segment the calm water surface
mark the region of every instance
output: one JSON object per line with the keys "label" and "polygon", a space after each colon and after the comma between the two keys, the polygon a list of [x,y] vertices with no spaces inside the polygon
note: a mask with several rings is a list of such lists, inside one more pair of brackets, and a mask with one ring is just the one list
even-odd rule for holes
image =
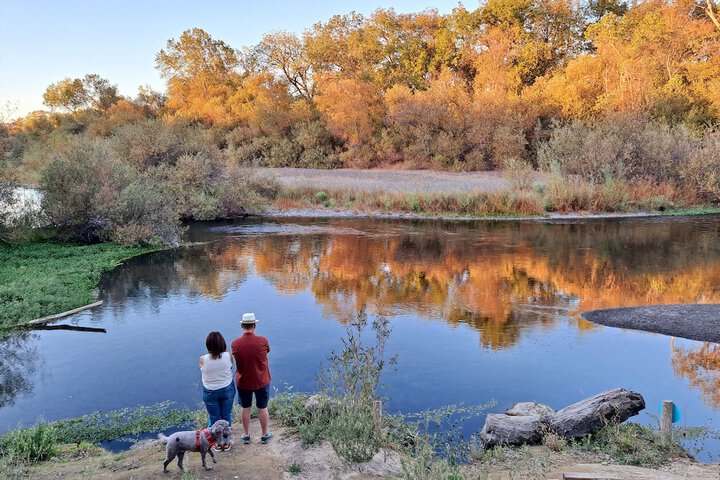
{"label": "calm water surface", "polygon": [[[0,432],[43,418],[51,420],[169,400],[195,408],[202,400],[197,358],[204,353],[204,338],[209,331],[220,330],[229,342],[240,334],[240,313],[253,310],[261,320],[257,332],[268,337],[272,347],[270,358],[274,386],[292,385],[295,390],[313,390],[318,369],[330,350],[337,347],[346,322],[364,305],[371,313],[388,316],[393,330],[388,347],[400,363],[384,377],[389,410],[413,411],[455,403],[473,404],[496,400],[498,412],[519,401],[539,401],[557,408],[618,385],[644,394],[648,407],[638,420],[651,424],[664,398],[679,404],[685,424],[718,426],[720,419],[720,348],[716,345],[593,325],[578,318],[580,312],[595,308],[665,303],[720,302],[720,217],[564,222],[495,223],[423,222],[364,220],[260,220],[192,225],[186,240],[206,244],[137,258],[104,276],[99,292],[105,306],[67,319],[66,324],[105,328],[108,332],[36,331],[0,340]],[[706,460],[719,445],[706,441]],[[480,427],[483,418],[467,424],[468,430]]]}

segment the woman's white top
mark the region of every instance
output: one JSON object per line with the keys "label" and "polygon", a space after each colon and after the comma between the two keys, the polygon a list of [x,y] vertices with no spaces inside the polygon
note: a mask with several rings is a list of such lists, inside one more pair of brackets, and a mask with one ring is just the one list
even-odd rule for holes
{"label": "woman's white top", "polygon": [[220,359],[212,359],[210,353],[203,356],[204,362],[201,368],[203,386],[208,390],[217,390],[228,386],[232,380],[232,367],[231,358],[229,352],[222,352]]}

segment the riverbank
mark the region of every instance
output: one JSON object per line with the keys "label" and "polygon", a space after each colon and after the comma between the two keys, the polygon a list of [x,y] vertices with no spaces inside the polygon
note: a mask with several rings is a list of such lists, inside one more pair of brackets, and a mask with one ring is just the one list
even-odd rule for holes
{"label": "riverbank", "polygon": [[[161,470],[166,447],[156,440],[141,441],[128,451],[113,453],[86,442],[62,445],[49,460],[31,464],[13,463],[0,460],[0,474],[9,479],[34,479],[38,480],[91,478],[98,479],[214,479],[298,479],[313,480],[336,479],[359,480],[382,479],[459,479],[516,480],[559,479],[566,472],[587,472],[610,475],[614,478],[639,480],[716,479],[720,473],[720,464],[699,464],[677,451],[662,458],[662,465],[644,466],[622,465],[618,463],[619,455],[646,448],[648,456],[662,454],[658,447],[640,443],[641,438],[630,434],[633,430],[632,424],[617,428],[618,435],[609,443],[585,442],[587,446],[550,444],[530,447],[499,447],[486,452],[475,450],[467,463],[454,470],[437,467],[425,470],[426,465],[396,445],[385,445],[369,461],[350,463],[340,458],[329,441],[323,440],[308,444],[293,430],[274,418],[269,425],[275,436],[267,445],[261,445],[258,440],[260,433],[256,420],[251,423],[251,435],[254,440],[250,445],[235,444],[230,451],[216,453],[217,462],[208,473],[201,468],[199,453],[189,453],[185,459],[186,474],[180,473],[176,462],[171,463],[167,474]],[[412,474],[417,466],[419,461],[427,476],[419,477]]]}
{"label": "riverbank", "polygon": [[9,329],[34,319],[63,312],[89,304],[97,300],[96,288],[102,274],[128,259],[155,250],[147,247],[129,248],[114,244],[79,245],[45,242],[32,242],[9,245],[0,243],[0,331]]}

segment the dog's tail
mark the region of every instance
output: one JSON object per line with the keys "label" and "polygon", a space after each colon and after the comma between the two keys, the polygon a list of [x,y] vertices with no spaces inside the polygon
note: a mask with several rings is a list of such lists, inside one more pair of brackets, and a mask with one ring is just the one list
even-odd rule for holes
{"label": "dog's tail", "polygon": [[158,435],[158,439],[162,442],[160,443],[166,444],[168,441],[168,437],[166,437],[163,433],[159,433]]}

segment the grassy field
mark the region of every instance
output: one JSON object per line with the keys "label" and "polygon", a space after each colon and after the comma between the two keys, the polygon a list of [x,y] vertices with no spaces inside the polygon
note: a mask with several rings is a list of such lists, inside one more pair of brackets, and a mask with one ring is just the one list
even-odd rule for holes
{"label": "grassy field", "polygon": [[102,273],[114,267],[124,260],[151,251],[151,248],[128,248],[113,244],[103,244],[83,246],[42,242],[13,245],[0,244],[0,329],[6,329],[33,319],[62,312],[91,303],[95,300],[95,289]]}

